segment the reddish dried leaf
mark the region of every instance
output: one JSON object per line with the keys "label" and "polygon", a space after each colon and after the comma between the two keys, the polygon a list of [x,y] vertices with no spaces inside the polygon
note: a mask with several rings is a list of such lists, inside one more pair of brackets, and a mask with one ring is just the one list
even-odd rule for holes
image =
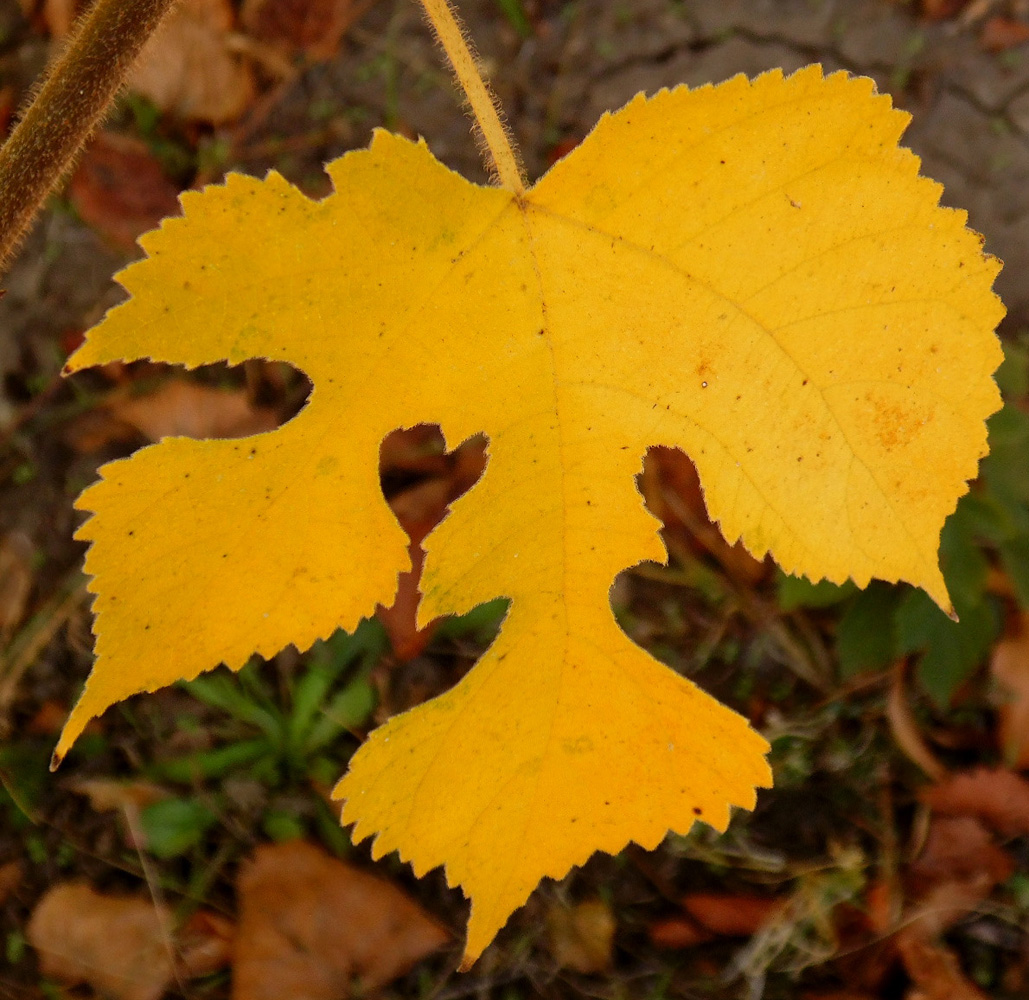
{"label": "reddish dried leaf", "polygon": [[656,921],[649,926],[648,933],[651,941],[656,947],[671,949],[689,948],[712,940],[717,936],[685,916],[675,916]]}
{"label": "reddish dried leaf", "polygon": [[393,654],[398,661],[405,662],[421,654],[431,639],[439,619],[434,619],[419,629],[417,622],[417,612],[421,597],[419,583],[425,556],[423,549],[413,541],[408,548],[412,568],[399,574],[395,599],[389,607],[377,606],[375,614],[389,636]]}
{"label": "reddish dried leaf", "polygon": [[1029,41],[1029,25],[1025,21],[998,15],[988,19],[982,27],[979,40],[982,48],[987,51],[996,53],[1005,51],[1022,45]]}
{"label": "reddish dried leaf", "polygon": [[549,949],[558,966],[586,974],[602,972],[610,967],[616,922],[610,906],[601,900],[596,899],[569,906],[558,904],[552,906],[547,912],[546,921]]}
{"label": "reddish dried leaf", "polygon": [[658,947],[671,948],[685,948],[708,942],[719,936],[741,937],[753,935],[782,907],[782,900],[754,895],[719,893],[691,893],[680,901],[686,916],[666,918],[651,925],[648,932],[652,942]]}
{"label": "reddish dried leaf", "polygon": [[991,890],[992,886],[1007,879],[1015,868],[1009,854],[996,844],[986,827],[977,819],[971,816],[935,817],[931,823],[924,847],[918,858],[908,869],[908,880],[913,896],[924,899],[938,886],[956,882],[967,883],[985,895]]}
{"label": "reddish dried leaf", "polygon": [[447,942],[451,936],[401,891],[388,883],[333,858],[321,850],[301,841],[259,847],[240,875],[238,886],[240,915],[234,951],[233,1000],[280,1000],[284,997],[302,997],[306,1000],[337,1000],[350,994],[352,980],[359,979],[362,989],[373,990],[389,982]]}
{"label": "reddish dried leaf", "polygon": [[730,546],[708,515],[699,478],[694,463],[678,448],[656,447],[649,450],[645,460],[641,487],[649,509],[664,522],[666,534],[679,532],[683,543],[696,555],[711,554],[736,580],[752,585],[767,575],[766,562],[754,558],[740,542]]}
{"label": "reddish dried leaf", "polygon": [[[55,39],[63,39],[71,30],[79,13],[86,7],[84,0],[43,0],[42,9],[42,17],[47,29]],[[29,6],[26,1],[25,7]]]}
{"label": "reddish dried leaf", "polygon": [[52,736],[57,734],[62,728],[67,716],[68,708],[67,704],[51,699],[47,699],[39,707],[35,715],[26,723],[24,730],[27,734]]}
{"label": "reddish dried leaf", "polygon": [[134,249],[136,238],[158,225],[163,218],[179,214],[178,188],[165,174],[160,164],[141,141],[111,133],[100,133],[89,145],[70,182],[69,193],[71,201],[83,220],[116,245],[126,249]]}
{"label": "reddish dried leaf", "polygon": [[1005,763],[1013,769],[1029,768],[1029,630],[1020,635],[999,642],[995,648],[991,660],[991,672],[1002,693],[1002,700],[998,708],[998,736]]}
{"label": "reddish dried leaf", "polygon": [[764,896],[721,893],[692,893],[682,899],[681,904],[688,914],[702,926],[720,936],[749,936],[755,933],[782,908],[782,900]]}
{"label": "reddish dried leaf", "polygon": [[380,465],[385,479],[400,474],[432,476],[389,498],[391,508],[410,539],[411,569],[399,574],[395,599],[389,607],[379,606],[375,613],[389,635],[395,656],[403,662],[420,655],[432,637],[438,618],[419,629],[416,618],[421,596],[419,586],[424,557],[420,543],[443,518],[450,504],[467,490],[479,479],[486,465],[485,446],[481,439],[470,441],[450,454],[442,453],[442,441],[437,428],[421,425],[415,428],[391,434],[384,440],[380,453]]}
{"label": "reddish dried leaf", "polygon": [[149,898],[104,896],[82,883],[63,883],[49,890],[40,900],[29,921],[26,934],[29,942],[38,953],[41,973],[72,985],[84,982],[113,1000],[158,1000],[174,979],[172,955],[170,951],[170,920],[167,912],[156,908]]}
{"label": "reddish dried leaf", "polygon": [[19,886],[23,876],[23,867],[22,862],[16,860],[0,864],[0,906]]}
{"label": "reddish dried leaf", "polygon": [[978,768],[974,770],[955,775],[921,791],[919,798],[937,812],[953,815],[974,816],[995,829],[1009,836],[1029,834],[1029,782],[1010,771],[1003,769]]}
{"label": "reddish dried leaf", "polygon": [[290,52],[303,53],[311,59],[327,59],[336,52],[345,33],[362,13],[371,5],[367,0],[244,0],[240,15],[241,24],[252,37]]}
{"label": "reddish dried leaf", "polygon": [[957,16],[968,4],[970,0],[920,0],[919,6],[921,15],[930,20],[946,20]]}
{"label": "reddish dried leaf", "polygon": [[187,977],[192,978],[208,975],[228,966],[232,955],[235,931],[235,925],[229,920],[209,911],[201,910],[195,912],[177,934],[180,967]]}
{"label": "reddish dried leaf", "polygon": [[965,976],[952,952],[941,944],[928,938],[916,927],[908,927],[897,935],[897,943],[906,971],[921,992],[921,1000],[988,1000],[987,996]]}
{"label": "reddish dried leaf", "polygon": [[899,912],[899,902],[892,882],[882,878],[871,881],[865,893],[865,913],[868,925],[873,932],[878,935],[886,934],[896,923]]}
{"label": "reddish dried leaf", "polygon": [[128,78],[128,86],[146,96],[162,110],[171,112],[181,118],[219,124],[237,119],[248,107],[256,91],[252,71],[233,51],[229,37],[234,25],[234,14],[229,0],[183,0],[174,6],[145,47]]}

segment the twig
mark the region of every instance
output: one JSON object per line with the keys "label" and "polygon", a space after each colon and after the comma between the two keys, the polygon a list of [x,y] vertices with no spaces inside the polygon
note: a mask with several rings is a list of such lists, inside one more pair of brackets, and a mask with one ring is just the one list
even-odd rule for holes
{"label": "twig", "polygon": [[0,149],[0,269],[6,266],[43,202],[75,160],[76,155],[101,120],[137,56],[175,0],[97,0],[76,26],[62,54],[54,61],[34,99],[6,143]]}

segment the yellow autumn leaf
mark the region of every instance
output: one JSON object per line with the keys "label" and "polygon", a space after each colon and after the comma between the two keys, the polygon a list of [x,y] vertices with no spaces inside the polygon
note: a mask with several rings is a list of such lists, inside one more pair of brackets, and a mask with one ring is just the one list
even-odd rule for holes
{"label": "yellow autumn leaf", "polygon": [[940,530],[986,450],[985,418],[1000,405],[991,376],[1001,357],[993,329],[1003,312],[990,287],[1000,265],[985,255],[963,212],[938,207],[939,185],[918,176],[918,158],[896,145],[908,119],[867,81],[810,67],[784,79],[781,73],[634,98],[526,192],[472,185],[437,162],[425,146],[378,131],[370,147],[328,165],[336,193],[314,203],[273,173],[262,181],[240,176],[182,199],[185,213],[142,240],[149,257],[120,275],[132,299],[111,311],[69,363],[70,369],[140,357],[188,365],[262,357],[290,361],[315,384],[307,408],[278,431],[236,441],[169,439],[103,469],[103,480],[82,494],[97,619],[97,664],[57,746],[62,756],[90,718],[120,699],[296,642],[301,648],[391,601],[398,573],[408,568],[405,540],[376,481],[379,442],[392,428],[436,421],[452,445],[484,430],[491,444],[487,472],[427,540],[421,621],[506,595],[513,603],[498,640],[456,688],[378,729],[355,756],[337,791],[357,839],[375,835],[374,856],[396,849],[420,874],[440,864],[473,901],[464,965],[468,966],[543,876],[559,877],[595,850],[657,844],[668,829],[686,832],[697,817],[722,830],[732,805],[753,806],[755,787],[769,784],[765,741],[742,719],[633,645],[614,622],[607,593],[619,570],[665,553],[633,482],[649,445],[682,447],[698,466],[709,510],[728,538],[811,578],[908,580],[950,608],[936,553]]}

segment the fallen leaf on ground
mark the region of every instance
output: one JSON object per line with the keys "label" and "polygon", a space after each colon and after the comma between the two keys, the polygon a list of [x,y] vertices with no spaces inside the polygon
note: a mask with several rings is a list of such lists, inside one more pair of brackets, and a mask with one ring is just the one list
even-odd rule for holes
{"label": "fallen leaf on ground", "polygon": [[16,860],[0,864],[0,905],[2,905],[6,900],[19,886],[23,877],[24,869],[22,862]]}
{"label": "fallen leaf on ground", "polygon": [[[420,654],[431,639],[438,619],[418,625],[417,614],[421,596],[419,587],[425,552],[420,545],[443,518],[449,506],[478,480],[486,466],[485,445],[476,441],[465,443],[452,456],[424,450],[424,435],[413,437],[395,434],[388,437],[381,452],[381,463],[385,481],[399,472],[428,474],[429,478],[388,497],[391,509],[410,539],[411,570],[399,574],[395,599],[389,607],[378,606],[376,615],[388,632],[394,655],[403,662]],[[405,439],[411,444],[408,451],[402,451]]]}
{"label": "fallen leaf on ground", "polygon": [[326,59],[335,54],[344,35],[360,16],[370,7],[373,0],[244,0],[240,15],[241,26],[254,38],[294,53],[303,53],[312,60]]}
{"label": "fallen leaf on ground", "polygon": [[101,778],[75,780],[68,785],[72,791],[87,796],[91,806],[95,811],[118,811],[127,808],[140,809],[169,797],[171,793],[159,786],[142,780],[123,781]]}
{"label": "fallen leaf on ground", "polygon": [[987,895],[994,885],[1006,880],[1014,870],[1014,863],[1008,852],[998,845],[988,829],[973,816],[933,817],[923,848],[918,857],[907,869],[905,877],[911,897],[923,899],[940,885],[967,884],[973,894]]}
{"label": "fallen leaf on ground", "polygon": [[952,815],[975,816],[1007,836],[1029,835],[1029,781],[1006,769],[993,769],[983,767],[951,776],[918,792],[920,800],[937,812]]}
{"label": "fallen leaf on ground", "polygon": [[207,910],[196,910],[175,935],[178,949],[178,966],[185,978],[196,978],[208,975],[225,967],[231,962],[236,928],[233,921]]}
{"label": "fallen leaf on ground", "polygon": [[1008,879],[1015,869],[1014,859],[996,843],[987,829],[973,816],[933,817],[922,852],[906,873],[906,881],[917,902],[902,915],[895,943],[906,970],[925,1000],[986,1000],[985,995],[964,975],[956,958],[940,939],[944,933],[975,910],[990,894],[996,885]]}
{"label": "fallen leaf on ground", "polygon": [[360,990],[371,991],[387,984],[450,940],[448,932],[394,885],[331,857],[319,848],[298,840],[280,844],[261,846],[243,868],[238,881],[239,916],[233,963],[233,1000],[282,1000],[285,996],[313,1000],[336,1000],[353,995],[356,979]]}
{"label": "fallen leaf on ground", "polygon": [[996,53],[1003,52],[1022,45],[1029,41],[1029,23],[1018,19],[998,15],[988,19],[983,25],[979,37],[981,47],[986,51]]}
{"label": "fallen leaf on ground", "polygon": [[724,893],[692,893],[683,897],[680,904],[693,919],[716,934],[723,936],[749,936],[755,933],[774,916],[783,910],[784,901],[766,896]]}
{"label": "fallen leaf on ground", "polygon": [[34,579],[32,564],[34,548],[30,539],[23,532],[15,531],[5,534],[0,541],[0,645],[6,644],[24,616],[29,596],[32,590]]}
{"label": "fallen leaf on ground", "polygon": [[122,249],[133,249],[139,236],[159,224],[162,219],[179,214],[178,187],[165,174],[160,164],[141,141],[112,133],[100,133],[90,142],[69,183],[68,193],[73,206],[85,222]]}
{"label": "fallen leaf on ground", "polygon": [[394,428],[436,420],[452,445],[484,432],[491,448],[488,472],[426,540],[420,623],[504,596],[512,603],[497,640],[455,688],[377,729],[358,750],[337,790],[357,841],[373,836],[375,858],[397,849],[419,875],[439,865],[473,900],[464,968],[476,958],[543,876],[560,877],[599,849],[615,853],[632,840],[648,848],[699,820],[720,830],[770,782],[766,741],[742,718],[634,645],[615,621],[608,595],[615,575],[644,559],[665,560],[658,526],[634,484],[650,445],[681,447],[698,468],[708,510],[727,538],[810,578],[908,580],[950,608],[937,554],[940,531],[987,449],[985,419],[1001,405],[992,374],[1003,357],[993,329],[1004,311],[990,289],[1000,263],[986,256],[964,213],[939,206],[940,186],[918,175],[919,160],[897,144],[908,120],[868,81],[812,68],[633,98],[527,191],[473,185],[443,166],[424,145],[384,133],[328,166],[336,193],[312,202],[274,173],[262,181],[232,174],[223,185],[183,195],[184,214],[141,240],[149,256],[119,276],[131,296],[90,333],[67,370],[140,356],[189,365],[263,357],[292,361],[316,386],[305,410],[275,432],[240,442],[169,440],[110,466],[77,503],[95,514],[83,527],[97,615],[97,663],[55,752],[59,760],[88,719],[125,696],[295,643],[301,648],[393,601],[398,574],[410,568],[407,538],[383,498],[377,474],[380,442]]}
{"label": "fallen leaf on ground", "polygon": [[1005,764],[1012,769],[1029,768],[1029,627],[1020,634],[1000,641],[995,647],[991,658],[990,669],[1001,695],[998,707],[998,737]]}
{"label": "fallen leaf on ground", "polygon": [[26,937],[38,954],[41,973],[72,985],[84,983],[113,1000],[158,1000],[174,980],[174,964],[171,949],[170,916],[165,910],[156,908],[150,897],[106,896],[81,883],[63,883],[48,890],[36,906],[27,925]]}
{"label": "fallen leaf on ground", "polygon": [[204,385],[185,379],[175,378],[164,383],[153,392],[138,396],[130,391],[116,395],[102,408],[95,411],[69,430],[69,443],[79,451],[90,454],[112,442],[130,440],[141,434],[153,441],[174,437],[233,439],[273,429],[280,423],[274,410],[254,405],[246,389],[225,389]]}
{"label": "fallen leaf on ground", "polygon": [[158,108],[186,120],[222,124],[238,118],[249,106],[255,94],[255,85],[251,68],[233,50],[229,36],[234,26],[234,12],[229,0],[183,0],[175,4],[147,43],[127,78],[127,86],[149,98]]}
{"label": "fallen leaf on ground", "polygon": [[[897,934],[897,946],[907,973],[920,991],[917,995],[920,1000],[989,1000],[988,996],[981,990],[964,974],[956,957],[944,944],[925,935],[917,928],[906,928]],[[910,1000],[915,1000],[914,994],[909,994]]]}
{"label": "fallen leaf on ground", "polygon": [[683,948],[710,941],[720,936],[735,937],[750,937],[783,908],[783,900],[762,896],[725,893],[692,893],[682,898],[681,905],[687,915],[666,918],[651,925],[648,931],[651,940],[660,947]]}
{"label": "fallen leaf on ground", "polygon": [[549,907],[546,916],[547,937],[549,950],[558,967],[571,969],[584,974],[599,973],[610,967],[616,922],[610,906],[602,900],[596,899],[570,905],[555,903]]}
{"label": "fallen leaf on ground", "polygon": [[680,449],[651,448],[645,460],[641,488],[649,510],[663,522],[666,533],[680,531],[694,555],[710,554],[727,569],[732,578],[748,585],[754,585],[768,573],[764,562],[755,559],[741,542],[729,545],[716,525],[709,518],[703,497],[703,490],[693,462]]}
{"label": "fallen leaf on ground", "polygon": [[930,20],[946,20],[957,16],[968,4],[971,0],[919,0],[919,8],[921,15]]}
{"label": "fallen leaf on ground", "polygon": [[442,517],[447,508],[451,491],[449,482],[441,477],[425,481],[393,498],[390,505],[400,524],[410,536],[409,554],[411,559],[411,569],[400,574],[394,600],[389,607],[379,606],[375,614],[388,633],[394,654],[401,661],[409,660],[421,653],[431,638],[435,628],[436,619],[419,626],[417,612],[421,597],[419,585],[424,558],[421,542]]}
{"label": "fallen leaf on ground", "polygon": [[47,29],[55,39],[60,40],[68,35],[78,16],[87,5],[86,0],[43,0],[42,9],[42,17]]}

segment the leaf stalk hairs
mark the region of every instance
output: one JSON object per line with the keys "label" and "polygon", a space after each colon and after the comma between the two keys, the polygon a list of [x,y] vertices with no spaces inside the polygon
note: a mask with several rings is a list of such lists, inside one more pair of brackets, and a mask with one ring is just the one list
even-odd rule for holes
{"label": "leaf stalk hairs", "polygon": [[511,191],[520,199],[526,191],[525,177],[497,98],[486,81],[480,62],[469,41],[468,36],[448,0],[420,0],[437,39],[445,51],[458,82],[465,94],[476,125],[475,134],[488,165],[502,187]]}

